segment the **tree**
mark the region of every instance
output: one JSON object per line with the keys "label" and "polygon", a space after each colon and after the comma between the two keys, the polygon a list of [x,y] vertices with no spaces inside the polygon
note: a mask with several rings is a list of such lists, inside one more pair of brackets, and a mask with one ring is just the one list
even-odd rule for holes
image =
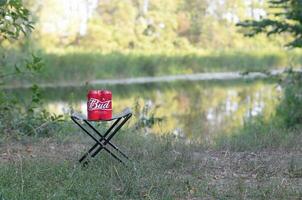
{"label": "tree", "polygon": [[244,35],[250,37],[254,36],[260,33],[266,33],[268,36],[273,35],[277,35],[282,33],[286,33],[290,34],[293,38],[286,46],[297,48],[302,48],[302,0],[270,0],[269,3],[269,12],[266,17],[259,20],[246,20],[237,24],[237,26],[243,27],[245,32]]}
{"label": "tree", "polygon": [[[287,46],[295,48],[302,48],[302,0],[271,0],[269,2],[270,12],[267,17],[259,20],[247,20],[236,25],[243,27],[247,32],[244,34],[251,37],[257,34],[262,33],[266,33],[268,36],[273,35],[278,35],[282,33],[288,33],[293,37],[292,41],[287,44]],[[278,125],[285,125],[285,127],[289,128],[301,125],[302,121],[302,86],[302,73],[289,70],[283,81],[280,82],[284,90],[284,94],[277,109],[275,118]]]}
{"label": "tree", "polygon": [[184,0],[186,1],[181,1],[180,8],[179,7],[180,13],[186,14],[189,18],[189,25],[187,30],[181,32],[181,36],[184,36],[188,38],[191,43],[196,44],[200,42],[200,37],[203,33],[204,31],[204,27],[206,23],[205,17],[208,6],[209,6],[207,1],[203,0],[188,1]]}

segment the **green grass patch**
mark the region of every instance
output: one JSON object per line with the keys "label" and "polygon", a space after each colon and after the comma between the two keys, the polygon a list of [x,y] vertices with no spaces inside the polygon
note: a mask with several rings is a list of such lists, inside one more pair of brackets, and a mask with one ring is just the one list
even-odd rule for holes
{"label": "green grass patch", "polygon": [[[267,71],[282,67],[297,67],[301,66],[302,58],[299,51],[288,52],[274,51],[270,52],[264,51],[259,51],[249,52],[234,50],[217,52],[211,51],[204,52],[202,51],[176,51],[160,52],[156,51],[152,52],[140,51],[116,52],[106,53],[78,50],[70,51],[57,51],[50,53],[41,53],[45,66],[40,75],[35,78],[38,82],[50,83],[57,82],[65,82],[86,81],[98,79],[124,78],[146,76],[156,76],[176,74],[188,74],[208,72],[243,71],[241,72],[252,71]],[[13,63],[22,57],[22,53],[12,52],[7,54],[8,67],[12,68]],[[33,79],[29,77],[24,77],[20,79],[13,77],[14,82],[24,83]]]}
{"label": "green grass patch", "polygon": [[[76,145],[85,145],[85,149],[89,149],[87,144],[73,139],[66,142],[51,143],[44,140],[30,144],[36,148],[32,154],[36,156],[28,155],[28,150],[24,150],[19,146],[10,160],[0,160],[0,198],[5,199],[88,199],[212,199],[240,199],[244,198],[253,199],[289,199],[301,197],[301,189],[295,182],[301,180],[300,176],[290,179],[289,175],[285,173],[292,166],[291,162],[293,158],[286,154],[280,159],[279,155],[285,152],[276,152],[271,154],[266,152],[255,154],[251,153],[216,151],[204,148],[200,145],[192,143],[188,144],[171,137],[155,137],[151,135],[145,136],[138,132],[133,133],[126,131],[121,134],[115,142],[126,149],[131,158],[127,168],[111,158],[105,152],[91,161],[87,168],[83,168],[77,163],[77,159],[83,152]],[[73,145],[72,151],[68,151],[67,147],[71,147]],[[255,159],[248,159],[251,155]],[[50,147],[57,150],[49,150]],[[283,183],[286,178],[286,184]]]}
{"label": "green grass patch", "polygon": [[223,135],[216,138],[216,143],[218,148],[222,149],[226,148],[227,149],[237,150],[241,151],[248,150],[266,149],[277,148],[298,148],[302,141],[302,136],[301,132],[302,128],[298,126],[289,128],[283,127],[282,124],[278,124],[272,121],[268,122],[264,122],[261,117],[257,117],[246,122],[243,127],[235,131],[231,136],[227,136]]}

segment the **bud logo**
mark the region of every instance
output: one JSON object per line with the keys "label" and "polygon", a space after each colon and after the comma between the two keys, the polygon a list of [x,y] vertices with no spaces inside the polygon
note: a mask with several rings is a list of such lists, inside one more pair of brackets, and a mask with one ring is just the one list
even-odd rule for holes
{"label": "bud logo", "polygon": [[89,111],[98,110],[109,110],[113,109],[111,107],[111,100],[106,101],[102,102],[99,100],[94,98],[90,98],[88,102],[88,109]]}

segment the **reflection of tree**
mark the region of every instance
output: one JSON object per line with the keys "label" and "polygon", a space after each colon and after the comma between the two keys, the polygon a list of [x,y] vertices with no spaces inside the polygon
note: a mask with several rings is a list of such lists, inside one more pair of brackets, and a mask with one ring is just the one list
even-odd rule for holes
{"label": "reflection of tree", "polygon": [[[140,105],[144,106],[149,99],[155,109],[146,114],[145,120],[153,123],[152,117],[165,119],[160,123],[155,123],[148,131],[158,134],[165,134],[173,132],[183,134],[188,137],[200,139],[200,141],[205,141],[204,138],[212,139],[218,134],[232,134],[237,129],[243,125],[245,120],[251,120],[252,115],[247,118],[247,114],[251,112],[256,104],[256,106],[263,102],[264,106],[260,114],[264,119],[268,120],[273,113],[278,102],[278,94],[275,88],[275,84],[271,83],[267,83],[260,81],[255,81],[251,83],[238,82],[230,84],[226,82],[220,83],[192,83],[180,84],[176,83],[172,84],[165,84],[156,86],[136,86],[118,87],[113,89],[114,99],[114,112],[118,112],[126,106],[130,106],[139,99]],[[66,97],[66,89],[61,91],[63,97]],[[79,89],[78,96],[82,96],[83,89]],[[132,124],[137,122],[138,118],[134,116]],[[53,91],[58,96],[61,92]]]}
{"label": "reflection of tree", "polygon": [[175,98],[178,104],[178,114],[177,116],[179,124],[181,124],[183,131],[188,137],[195,138],[211,138],[216,134],[221,132],[225,133],[227,132],[231,133],[235,129],[243,125],[244,118],[247,116],[252,117],[249,113],[253,111],[257,105],[266,100],[266,106],[262,113],[271,114],[265,110],[272,110],[271,107],[273,107],[271,94],[267,92],[272,89],[272,85],[256,84],[246,86],[241,86],[231,87],[227,89],[217,86],[207,87],[199,85],[190,86],[190,90],[180,89]]}
{"label": "reflection of tree", "polygon": [[188,107],[184,110],[184,113],[180,116],[179,117],[178,121],[182,124],[183,128],[183,131],[186,136],[190,138],[196,138],[196,134],[201,135],[205,135],[204,133],[208,133],[206,119],[206,114],[204,109],[202,109],[203,96],[203,92],[201,91],[199,87],[194,86],[187,90],[183,91],[179,94],[181,95],[179,99],[179,108],[184,106]]}

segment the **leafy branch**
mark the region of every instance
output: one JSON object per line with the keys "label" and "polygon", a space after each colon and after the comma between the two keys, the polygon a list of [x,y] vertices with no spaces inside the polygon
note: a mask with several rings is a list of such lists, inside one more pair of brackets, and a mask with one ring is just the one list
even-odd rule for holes
{"label": "leafy branch", "polygon": [[34,27],[33,28],[33,23],[30,19],[30,14],[29,10],[25,8],[22,4],[21,0],[0,0],[0,42],[1,40],[10,39],[18,39],[21,34],[27,35],[27,34],[31,32]]}
{"label": "leafy branch", "polygon": [[287,33],[293,36],[294,39],[285,46],[302,48],[302,0],[270,0],[269,3],[269,12],[267,17],[259,20],[246,20],[237,24],[237,26],[242,27],[244,32],[244,35],[248,37],[252,37],[260,33],[266,33],[267,36],[276,35],[283,33]]}

